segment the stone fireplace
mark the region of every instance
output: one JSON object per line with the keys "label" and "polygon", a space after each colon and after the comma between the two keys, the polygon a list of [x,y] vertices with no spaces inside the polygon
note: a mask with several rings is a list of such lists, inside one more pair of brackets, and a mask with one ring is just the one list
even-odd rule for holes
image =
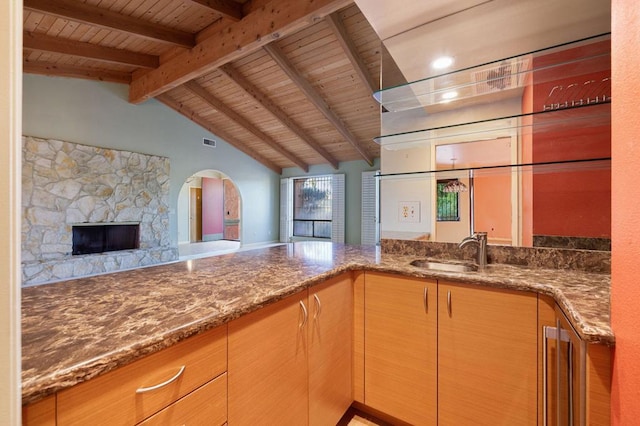
{"label": "stone fireplace", "polygon": [[[150,265],[178,259],[177,247],[171,245],[169,231],[169,160],[164,157],[94,147],[67,142],[24,136],[23,141],[22,196],[23,219],[22,230],[22,271],[23,285],[41,283]],[[84,248],[74,249],[74,228],[77,235],[84,234]]]}

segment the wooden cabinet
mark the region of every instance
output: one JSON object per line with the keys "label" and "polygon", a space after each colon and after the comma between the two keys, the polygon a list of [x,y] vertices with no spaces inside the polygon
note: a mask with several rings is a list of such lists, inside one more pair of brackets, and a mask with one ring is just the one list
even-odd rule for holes
{"label": "wooden cabinet", "polygon": [[350,273],[342,276],[249,314],[229,323],[229,424],[238,426],[261,424],[303,425],[308,424],[336,424],[351,403],[352,291]]}
{"label": "wooden cabinet", "polygon": [[61,426],[85,424],[130,425],[140,422],[175,402],[226,371],[227,363],[227,329],[225,325],[185,340],[169,348],[153,354],[114,371],[82,383],[57,394],[57,424]]}
{"label": "wooden cabinet", "polygon": [[537,421],[537,294],[476,287],[439,281],[438,300],[438,419],[439,425],[491,425],[502,424],[535,425]]}
{"label": "wooden cabinet", "polygon": [[367,406],[406,422],[416,425],[435,425],[437,421],[437,303],[437,287],[435,281],[421,280],[388,274],[366,273],[364,289],[364,339],[365,345],[364,364],[365,368],[364,389],[364,402]]}
{"label": "wooden cabinet", "polygon": [[541,420],[546,418],[546,424],[551,426],[569,424],[610,425],[611,349],[603,344],[589,344],[581,339],[570,324],[560,307],[549,297],[541,296],[539,312],[541,336],[540,355],[540,375],[541,379],[539,412]]}
{"label": "wooden cabinet", "polygon": [[305,425],[308,413],[307,348],[307,334],[305,324],[307,295],[306,291],[241,317],[229,323],[228,382],[228,420],[230,425],[283,424],[295,424],[304,418]]}
{"label": "wooden cabinet", "polygon": [[[90,380],[23,408],[23,426],[80,424],[141,425],[187,424],[192,425],[296,425],[335,425],[354,401],[394,424],[451,425],[541,424],[545,416],[549,425],[567,424],[570,410],[575,424],[608,425],[610,421],[611,350],[607,346],[576,341],[572,344],[581,351],[557,345],[557,341],[545,339],[545,326],[571,328],[553,299],[535,294],[371,272],[356,272],[343,274],[268,306],[109,373]],[[585,365],[569,382],[556,387],[557,379],[571,374],[556,369],[558,353],[562,365]],[[139,388],[152,388],[140,393]]]}
{"label": "wooden cabinet", "polygon": [[466,425],[537,424],[537,298],[536,294],[477,287],[376,273],[366,273],[364,287],[364,404],[370,408],[411,424]]}
{"label": "wooden cabinet", "polygon": [[22,426],[56,426],[56,405],[55,394],[32,404],[22,407]]}
{"label": "wooden cabinet", "polygon": [[353,401],[352,388],[353,292],[350,275],[343,275],[309,289],[310,318],[308,322],[309,350],[309,424],[313,426],[336,425]]}

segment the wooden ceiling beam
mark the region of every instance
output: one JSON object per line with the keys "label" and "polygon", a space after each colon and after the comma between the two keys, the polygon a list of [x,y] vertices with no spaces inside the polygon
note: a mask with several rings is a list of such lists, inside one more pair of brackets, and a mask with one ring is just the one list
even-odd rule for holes
{"label": "wooden ceiling beam", "polygon": [[33,33],[25,31],[23,35],[23,48],[32,50],[56,53],[95,60],[108,63],[121,64],[145,68],[155,68],[159,66],[159,58],[156,56],[134,52],[72,40],[49,36],[45,34]]}
{"label": "wooden ceiling beam", "polygon": [[358,76],[363,83],[369,90],[371,94],[378,90],[378,86],[374,81],[371,76],[368,69],[361,58],[351,38],[348,34],[344,25],[337,12],[334,12],[326,17],[325,20],[337,38],[338,42],[354,68]]}
{"label": "wooden ceiling beam", "polygon": [[63,65],[41,62],[23,61],[23,71],[26,73],[37,74],[49,76],[59,76],[85,79],[111,82],[129,84],[131,80],[131,74],[127,72],[111,71],[85,67]]}
{"label": "wooden ceiling beam", "polygon": [[260,154],[248,147],[232,135],[214,126],[195,112],[184,105],[176,101],[166,93],[156,97],[156,99],[175,111],[212,133],[223,139],[232,146],[260,163],[280,175],[282,174],[282,168]]}
{"label": "wooden ceiling beam", "polygon": [[66,19],[111,30],[115,30],[154,41],[172,44],[183,47],[190,48],[195,45],[195,36],[190,33],[169,28],[148,22],[129,16],[120,14],[112,11],[75,0],[22,0],[25,9]]}
{"label": "wooden ceiling beam", "polygon": [[184,87],[203,100],[218,111],[252,134],[262,142],[306,172],[309,170],[309,165],[293,154],[282,147],[271,137],[259,129],[249,121],[236,112],[193,80],[184,84]]}
{"label": "wooden ceiling beam", "polygon": [[162,64],[157,69],[134,78],[130,87],[129,100],[133,103],[139,103],[196,78],[227,63],[256,51],[273,40],[290,34],[314,23],[333,12],[351,4],[353,0],[272,0],[263,7],[258,8],[243,17],[241,21],[232,23],[210,37],[201,41],[198,45]]}
{"label": "wooden ceiling beam", "polygon": [[232,0],[188,0],[192,3],[201,5],[208,8],[221,15],[223,18],[231,20],[236,22],[241,20],[243,16],[243,5]]}
{"label": "wooden ceiling beam", "polygon": [[327,103],[318,93],[306,79],[301,76],[286,57],[279,47],[273,43],[264,47],[273,59],[294,83],[316,107],[343,137],[348,142],[353,146],[360,155],[369,165],[373,166],[373,160],[342,121],[331,109]]}
{"label": "wooden ceiling beam", "polygon": [[304,130],[293,120],[288,115],[257,87],[246,79],[239,71],[229,64],[221,66],[220,71],[233,81],[246,93],[255,99],[263,108],[267,110],[286,127],[328,162],[335,169],[339,169],[339,162]]}

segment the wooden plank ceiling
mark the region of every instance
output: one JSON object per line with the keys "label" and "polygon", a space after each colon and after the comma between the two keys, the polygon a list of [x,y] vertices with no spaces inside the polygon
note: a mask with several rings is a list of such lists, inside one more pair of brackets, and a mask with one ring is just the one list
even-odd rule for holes
{"label": "wooden plank ceiling", "polygon": [[381,45],[379,38],[352,0],[24,0],[23,72],[125,83],[130,87],[130,102],[139,103],[153,97],[208,130],[278,173],[285,167],[298,167],[307,172],[310,165],[329,164],[336,168],[342,161],[363,160],[371,165],[380,148],[372,140],[380,131],[380,111],[371,93],[378,89]]}

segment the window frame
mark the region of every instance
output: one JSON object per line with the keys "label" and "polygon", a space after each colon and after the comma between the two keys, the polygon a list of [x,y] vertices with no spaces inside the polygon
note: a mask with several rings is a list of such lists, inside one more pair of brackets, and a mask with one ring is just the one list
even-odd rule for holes
{"label": "window frame", "polygon": [[[440,189],[448,183],[454,181],[461,181],[457,178],[450,178],[446,179],[438,179],[436,182],[436,222],[460,222],[460,204],[459,193],[455,192],[445,192]],[[455,215],[450,214],[448,215],[440,215],[441,207],[441,203],[446,198],[450,198],[449,202],[453,202],[454,206],[451,210],[455,209]]]}

